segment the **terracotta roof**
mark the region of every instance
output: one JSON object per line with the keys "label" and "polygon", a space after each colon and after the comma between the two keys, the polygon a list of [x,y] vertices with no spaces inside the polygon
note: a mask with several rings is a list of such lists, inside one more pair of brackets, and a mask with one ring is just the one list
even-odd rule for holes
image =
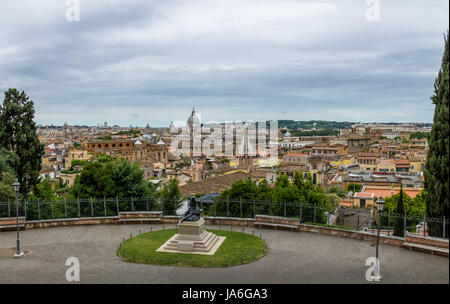
{"label": "terracotta roof", "polygon": [[[374,193],[375,196],[379,198],[379,197],[383,197],[384,198],[389,197],[400,192],[400,188],[395,188],[391,190],[391,187],[379,188],[371,187],[366,185],[365,190]],[[404,193],[405,193],[412,198],[413,198],[417,195],[423,190],[421,189],[414,188],[414,189],[403,188]]]}
{"label": "terracotta roof", "polygon": [[409,160],[399,159],[400,160],[395,160],[395,164],[398,165],[408,165],[409,167],[410,162]]}

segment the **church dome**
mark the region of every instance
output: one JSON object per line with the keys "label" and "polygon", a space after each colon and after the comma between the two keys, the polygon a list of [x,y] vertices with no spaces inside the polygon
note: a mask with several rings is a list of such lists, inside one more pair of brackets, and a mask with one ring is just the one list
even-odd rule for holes
{"label": "church dome", "polygon": [[193,125],[198,126],[200,125],[200,121],[197,115],[196,114],[194,107],[190,116],[187,120],[187,122],[188,126],[192,127]]}

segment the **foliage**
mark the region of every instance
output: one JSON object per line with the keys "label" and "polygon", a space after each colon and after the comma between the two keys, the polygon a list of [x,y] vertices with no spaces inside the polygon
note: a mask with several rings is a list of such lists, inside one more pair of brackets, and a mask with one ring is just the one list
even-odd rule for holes
{"label": "foliage", "polygon": [[16,197],[13,187],[13,183],[15,182],[15,177],[8,172],[6,171],[2,171],[0,177],[0,202],[10,202],[15,201],[15,197]]}
{"label": "foliage", "polygon": [[340,134],[339,130],[333,129],[320,129],[322,130],[318,130],[304,131],[294,130],[290,131],[291,135],[291,136],[295,137],[306,136],[335,136]]}
{"label": "foliage", "polygon": [[316,222],[326,222],[324,211],[332,206],[334,199],[328,197],[322,187],[314,185],[310,173],[305,179],[302,173],[296,172],[291,183],[286,175],[278,175],[274,187],[269,187],[266,180],[261,181],[258,185],[250,179],[244,180],[239,180],[233,183],[230,189],[224,190],[216,200],[215,206],[209,210],[215,210],[216,214],[220,214],[239,217],[252,217],[256,214],[263,214],[293,217],[298,217],[300,214],[300,206],[305,206],[302,216],[303,220],[312,220],[314,216],[314,206],[324,212],[316,212]]}
{"label": "foliage", "polygon": [[[403,237],[404,235],[404,228],[405,230],[404,223],[404,219],[397,217],[394,221],[394,235],[399,237]],[[399,194],[398,193],[397,205],[395,210],[396,214],[401,215],[405,214],[404,205],[404,198],[405,196],[403,191],[401,187]]]}
{"label": "foliage", "polygon": [[140,135],[140,130],[132,129],[128,130],[123,130],[116,132],[118,133],[111,134],[114,135],[131,135],[132,137],[136,137]]}
{"label": "foliage", "polygon": [[409,138],[412,139],[427,139],[430,134],[430,132],[424,132],[419,131],[411,133]]}
{"label": "foliage", "polygon": [[[434,84],[434,93],[431,99],[435,107],[432,129],[428,141],[429,147],[424,175],[425,176],[426,202],[427,214],[429,217],[440,218],[449,214],[449,125],[448,121],[449,117],[449,48],[448,31],[445,40],[445,49],[440,70]],[[442,231],[439,231],[440,227],[432,227],[430,228],[437,231],[431,231],[432,234],[438,233],[442,236]],[[448,236],[448,227],[446,233]]]}
{"label": "foliage", "polygon": [[177,179],[173,178],[168,185],[163,188],[160,194],[163,211],[163,215],[176,215],[176,210],[180,207],[182,200],[182,196]]}
{"label": "foliage", "polygon": [[353,183],[349,183],[347,187],[347,191],[352,191],[353,193],[360,192],[362,188],[362,185],[360,184]]}
{"label": "foliage", "polygon": [[117,198],[130,197],[144,197],[148,195],[150,190],[148,185],[144,180],[144,174],[143,170],[139,168],[137,164],[132,164],[126,159],[115,158],[104,155],[99,155],[96,159],[86,162],[81,173],[76,178],[71,192],[76,198],[119,197]]}
{"label": "foliage", "polygon": [[3,172],[7,172],[11,175],[16,176],[16,169],[18,166],[19,162],[19,158],[13,153],[4,148],[0,148],[0,173]]}
{"label": "foliage", "polygon": [[20,193],[27,195],[39,183],[39,172],[41,168],[41,159],[44,154],[44,145],[40,143],[36,131],[36,125],[34,121],[34,102],[26,95],[24,91],[20,92],[15,89],[9,89],[5,94],[2,106],[0,106],[0,146],[16,154],[19,160],[15,170],[20,186]]}
{"label": "foliage", "polygon": [[35,193],[29,197],[33,200],[33,201],[38,199],[43,200],[54,200],[56,196],[55,197],[55,192],[53,188],[51,180],[48,178],[44,178],[37,186]]}
{"label": "foliage", "polygon": [[327,194],[334,194],[341,198],[344,198],[348,192],[343,189],[343,188],[337,186],[333,186],[326,189],[326,191]]}
{"label": "foliage", "polygon": [[87,161],[85,160],[72,160],[71,162],[71,166],[72,168],[76,166],[81,166],[82,168],[85,164],[86,166]]}

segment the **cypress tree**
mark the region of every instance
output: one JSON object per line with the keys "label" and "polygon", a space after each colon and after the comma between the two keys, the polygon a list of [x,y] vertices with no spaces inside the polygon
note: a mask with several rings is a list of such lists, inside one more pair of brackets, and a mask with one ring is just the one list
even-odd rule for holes
{"label": "cypress tree", "polygon": [[12,152],[18,156],[19,161],[15,170],[20,186],[20,193],[27,195],[33,189],[35,189],[39,181],[39,172],[41,168],[41,159],[44,154],[44,146],[39,140],[36,131],[36,126],[34,120],[34,113],[35,113],[33,101],[26,95],[24,91],[20,92],[15,89],[9,89],[5,94],[3,103],[0,107],[0,148],[4,148]]}
{"label": "cypress tree", "polygon": [[[427,161],[424,174],[425,178],[426,199],[427,217],[443,219],[444,215],[448,219],[449,205],[449,110],[449,51],[448,30],[445,39],[445,49],[440,70],[434,84],[434,95],[430,98],[435,106],[435,110],[433,120],[433,126],[428,141],[429,149],[427,157]],[[430,226],[429,230],[430,235],[442,236],[442,224]],[[446,230],[446,235],[448,235],[448,226]]]}

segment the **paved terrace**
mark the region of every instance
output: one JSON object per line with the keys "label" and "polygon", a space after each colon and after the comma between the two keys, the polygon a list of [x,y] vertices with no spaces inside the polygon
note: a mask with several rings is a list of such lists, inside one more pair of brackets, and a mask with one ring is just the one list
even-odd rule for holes
{"label": "paved terrace", "polygon": [[[31,253],[19,259],[12,258],[16,239],[15,232],[0,232],[0,283],[67,283],[65,277],[66,267],[65,262],[68,257],[73,256],[77,257],[81,264],[80,283],[268,283],[368,283],[365,279],[366,266],[365,262],[366,258],[374,255],[375,249],[371,242],[305,232],[293,232],[245,228],[246,233],[261,233],[269,247],[269,253],[261,259],[249,264],[227,268],[216,268],[204,269],[185,267],[175,267],[134,264],[124,262],[116,255],[116,251],[123,237],[127,237],[131,234],[136,235],[140,229],[145,232],[150,230],[150,225],[95,225],[89,226],[44,228],[21,231],[22,249]],[[449,258],[407,250],[400,247],[380,244],[380,254],[382,283],[449,283]],[[162,225],[154,225],[153,230],[162,229]],[[168,229],[176,226],[164,225]],[[217,225],[207,227],[218,229]],[[231,229],[223,225],[221,229]],[[233,226],[233,230],[242,229]]]}

